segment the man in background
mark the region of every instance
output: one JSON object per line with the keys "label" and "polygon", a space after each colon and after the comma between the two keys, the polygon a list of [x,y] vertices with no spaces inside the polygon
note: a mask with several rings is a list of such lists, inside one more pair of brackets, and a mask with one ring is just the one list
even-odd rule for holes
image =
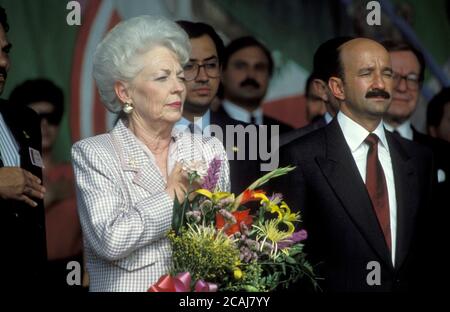
{"label": "man in background", "polygon": [[77,210],[73,170],[71,164],[59,162],[53,156],[60,125],[64,112],[64,97],[62,89],[49,80],[45,79],[34,79],[26,81],[14,88],[9,99],[16,107],[28,107],[34,110],[40,118],[42,138],[42,156],[44,164],[43,175],[44,185],[47,191],[44,198],[46,226],[47,252],[48,261],[45,279],[49,289],[58,291],[65,290],[80,290],[79,285],[68,285],[66,280],[68,272],[67,265],[72,261],[76,261],[82,266],[83,262],[82,251],[82,236],[80,223]]}
{"label": "man in background", "polygon": [[[41,136],[39,119],[36,114],[30,109],[12,105],[6,101],[0,99],[0,232],[0,244],[2,252],[2,262],[3,266],[2,283],[8,290],[16,290],[29,291],[33,285],[39,288],[43,283],[43,274],[46,263],[46,246],[44,205],[43,201],[45,189],[42,185],[42,173],[43,163],[41,151]],[[9,54],[12,45],[8,41],[6,33],[9,29],[5,10],[0,6],[0,95],[3,91],[10,65]]]}
{"label": "man in background", "polygon": [[[403,42],[385,41],[383,44],[390,54],[394,76],[394,85],[392,97],[392,102],[384,117],[384,120],[386,129],[406,139],[414,141],[426,146],[432,150],[434,155],[435,171],[434,176],[436,183],[443,183],[442,176],[450,177],[450,145],[441,140],[437,140],[416,130],[411,123],[411,117],[416,109],[419,99],[419,92],[424,80],[425,66],[425,61],[422,53],[408,44]],[[447,192],[446,197],[450,195]]]}
{"label": "man in background", "polygon": [[[250,145],[248,140],[243,148],[246,149],[244,159],[238,159],[238,153],[237,148],[227,146],[227,140],[232,139],[227,136],[226,126],[234,127],[238,125],[246,127],[250,125],[233,119],[226,115],[212,111],[211,107],[219,88],[224,46],[223,41],[211,26],[202,22],[178,21],[177,23],[185,30],[189,37],[192,49],[189,61],[184,68],[186,83],[187,94],[184,106],[182,119],[176,125],[177,128],[188,128],[190,131],[200,133],[205,136],[217,135],[213,126],[218,126],[222,134],[221,139],[227,152],[230,166],[231,192],[239,194],[255,180],[259,177],[258,161],[249,159],[249,153],[248,149]],[[230,134],[234,136],[234,142],[237,142],[237,136],[233,133]]]}
{"label": "man in background", "polygon": [[279,133],[283,133],[292,130],[292,127],[263,114],[262,103],[268,89],[269,83],[274,71],[274,63],[269,50],[260,42],[253,37],[248,36],[239,38],[232,41],[225,48],[222,79],[224,95],[222,106],[219,110],[220,113],[242,122],[259,125],[279,125]]}

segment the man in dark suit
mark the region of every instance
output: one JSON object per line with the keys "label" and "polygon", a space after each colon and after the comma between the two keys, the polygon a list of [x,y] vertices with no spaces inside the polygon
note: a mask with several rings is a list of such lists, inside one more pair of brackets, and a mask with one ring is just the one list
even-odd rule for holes
{"label": "man in dark suit", "polygon": [[[259,165],[256,159],[251,160],[249,151],[251,135],[248,136],[244,146],[238,146],[238,134],[234,132],[227,135],[227,126],[232,127],[239,125],[245,127],[250,125],[233,119],[228,116],[211,111],[211,104],[215,97],[219,87],[224,45],[220,37],[210,25],[201,22],[179,21],[177,23],[186,31],[190,39],[192,48],[189,62],[184,68],[186,82],[187,94],[183,110],[183,118],[177,123],[176,128],[188,127],[192,130],[203,134],[217,136],[223,143],[228,155],[230,166],[231,192],[239,194],[255,180],[259,177]],[[244,154],[240,156],[239,148],[243,149]],[[232,136],[234,144],[227,145],[227,140],[230,144]],[[217,129],[222,135],[218,136]]]}
{"label": "man in dark suit", "polygon": [[312,94],[307,94],[307,96],[312,96],[323,102],[326,108],[325,115],[317,117],[307,126],[285,133],[280,136],[280,147],[308,133],[323,127],[330,123],[339,110],[339,102],[333,95],[328,86],[328,80],[336,69],[333,69],[334,64],[333,55],[335,55],[338,48],[344,43],[354,38],[351,37],[336,37],[326,41],[319,46],[314,55],[313,62],[313,72],[310,77]]}
{"label": "man in dark suit", "polygon": [[411,123],[410,118],[415,111],[419,100],[420,89],[424,80],[425,65],[425,61],[422,53],[408,44],[403,42],[385,41],[382,45],[389,51],[392,63],[392,67],[394,72],[394,85],[391,105],[383,118],[387,130],[392,131],[406,139],[417,142],[430,148],[433,152],[435,167],[434,176],[437,184],[447,184],[446,194],[439,194],[440,197],[445,198],[448,203],[450,199],[448,185],[450,177],[450,144],[442,140],[439,140],[418,131]]}
{"label": "man in dark suit", "polygon": [[333,94],[340,102],[340,111],[329,125],[295,140],[281,149],[282,165],[296,165],[296,170],[281,180],[288,204],[302,212],[303,226],[309,233],[305,251],[313,264],[317,264],[316,274],[324,279],[318,283],[324,291],[339,292],[370,291],[405,291],[421,286],[419,275],[426,270],[426,262],[419,265],[422,254],[428,251],[422,240],[427,236],[421,232],[422,224],[426,219],[426,208],[431,195],[432,170],[431,151],[417,144],[393,135],[383,128],[382,117],[390,104],[393,82],[391,64],[388,52],[379,44],[369,39],[357,38],[343,44],[334,57],[338,70],[328,81]]}
{"label": "man in dark suit", "polygon": [[232,118],[246,123],[271,126],[278,125],[280,134],[292,130],[292,127],[282,122],[263,114],[262,103],[267,91],[270,79],[273,73],[274,67],[274,63],[269,50],[260,42],[253,37],[248,36],[236,39],[232,41],[226,46],[224,55],[222,81],[223,85],[223,95],[224,99],[217,112],[223,115],[227,115]]}
{"label": "man in dark suit", "polygon": [[[2,253],[2,284],[10,290],[15,289],[29,289],[30,285],[42,285],[42,275],[46,262],[45,219],[44,215],[43,198],[45,190],[42,184],[42,168],[40,122],[37,116],[31,109],[15,107],[4,100],[0,100],[0,227],[1,231],[0,242]],[[4,8],[0,7],[0,95],[3,90],[10,64],[8,55],[11,45],[5,35],[9,28]]]}

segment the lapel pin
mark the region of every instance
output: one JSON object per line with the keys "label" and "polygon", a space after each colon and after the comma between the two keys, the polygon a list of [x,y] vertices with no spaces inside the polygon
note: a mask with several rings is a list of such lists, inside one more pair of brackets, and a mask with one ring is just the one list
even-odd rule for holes
{"label": "lapel pin", "polygon": [[29,139],[30,137],[25,130],[23,130],[23,134],[26,139]]}

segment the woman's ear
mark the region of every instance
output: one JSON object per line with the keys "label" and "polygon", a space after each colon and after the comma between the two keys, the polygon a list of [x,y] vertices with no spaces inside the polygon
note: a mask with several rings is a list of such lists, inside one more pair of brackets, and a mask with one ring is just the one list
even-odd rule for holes
{"label": "woman's ear", "polygon": [[127,84],[121,81],[116,81],[114,84],[114,88],[116,95],[122,103],[130,103],[132,102],[131,97],[129,93],[129,88],[128,90]]}
{"label": "woman's ear", "polygon": [[345,99],[345,94],[343,84],[343,80],[337,77],[330,77],[330,78],[328,81],[328,85],[333,95],[338,99],[342,101],[346,100]]}

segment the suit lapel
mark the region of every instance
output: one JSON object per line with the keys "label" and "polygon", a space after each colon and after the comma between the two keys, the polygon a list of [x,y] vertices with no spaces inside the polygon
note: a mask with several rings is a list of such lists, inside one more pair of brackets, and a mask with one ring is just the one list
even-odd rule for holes
{"label": "suit lapel", "polygon": [[379,256],[388,266],[392,267],[391,256],[385,242],[384,237],[380,228],[366,188],[346,141],[340,128],[336,118],[325,128],[326,154],[326,158],[317,157],[316,160],[328,182],[350,217],[366,240]]}
{"label": "suit lapel", "polygon": [[417,213],[418,205],[413,196],[409,196],[409,194],[417,194],[418,190],[417,179],[413,178],[416,174],[413,159],[409,157],[394,136],[387,132],[386,136],[388,141],[393,169],[397,203],[397,224],[396,267],[401,267],[401,266],[407,255],[410,247],[414,229],[412,220],[414,220]]}

